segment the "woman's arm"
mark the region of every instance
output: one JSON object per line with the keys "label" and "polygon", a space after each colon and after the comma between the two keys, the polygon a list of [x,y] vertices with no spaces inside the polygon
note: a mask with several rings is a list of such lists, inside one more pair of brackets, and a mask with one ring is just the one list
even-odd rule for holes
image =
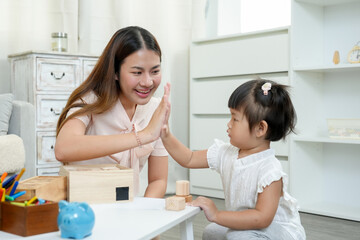
{"label": "woman's arm", "polygon": [[68,162],[84,160],[110,155],[119,152],[133,148],[138,146],[135,134],[131,133],[114,135],[85,135],[85,124],[80,120],[75,118],[70,120],[64,124],[57,137],[55,148],[55,155],[57,159],[62,162]]}
{"label": "woman's arm", "polygon": [[[56,139],[55,152],[56,159],[62,162],[68,162],[86,160],[105,156],[124,151],[138,146],[138,142],[135,133],[131,133],[112,135],[85,135],[86,125],[80,120],[76,118],[67,121],[61,129]],[[157,140],[160,136],[162,124],[157,124],[153,124],[138,132],[137,135],[143,145]],[[168,100],[167,99],[169,94],[170,88],[169,84],[166,84],[164,88],[164,95],[157,109],[154,114],[157,120],[161,123],[165,121]]]}
{"label": "woman's arm", "polygon": [[163,198],[166,192],[167,183],[168,169],[168,156],[150,156],[148,160],[148,186],[145,192],[144,196],[146,197],[159,198]]}
{"label": "woman's arm", "polygon": [[272,183],[263,190],[263,192],[258,194],[258,199],[256,204],[255,209],[252,209],[240,211],[218,211],[214,203],[210,199],[203,197],[199,197],[191,203],[194,206],[198,206],[202,208],[206,216],[209,221],[214,222],[220,225],[233,229],[243,230],[256,229],[260,229],[265,228],[270,225],[274,217],[277,210],[280,198],[282,194],[282,181],[281,179]]}

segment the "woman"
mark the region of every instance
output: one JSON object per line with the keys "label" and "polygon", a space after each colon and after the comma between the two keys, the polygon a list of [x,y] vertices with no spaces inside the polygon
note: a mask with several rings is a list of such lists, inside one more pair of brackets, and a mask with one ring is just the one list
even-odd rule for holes
{"label": "woman", "polygon": [[[55,152],[57,160],[67,164],[117,164],[134,169],[134,195],[138,195],[139,185],[139,173],[148,160],[148,185],[144,197],[163,197],[166,191],[168,166],[168,155],[158,135],[154,136],[145,129],[161,100],[152,96],[161,82],[161,50],[154,36],[145,29],[138,27],[127,27],[117,31],[110,40],[89,77],[71,94],[58,122]],[[165,86],[165,91],[168,91],[168,86]]]}

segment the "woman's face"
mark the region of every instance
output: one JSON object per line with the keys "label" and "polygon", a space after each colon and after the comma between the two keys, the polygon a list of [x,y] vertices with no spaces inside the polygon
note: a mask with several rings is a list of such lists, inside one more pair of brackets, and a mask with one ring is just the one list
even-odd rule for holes
{"label": "woman's face", "polygon": [[161,72],[160,57],[154,51],[146,49],[140,49],[132,54],[125,58],[120,68],[120,84],[121,92],[120,99],[123,105],[131,106],[135,104],[143,105],[149,102],[149,101],[158,87],[161,81]]}

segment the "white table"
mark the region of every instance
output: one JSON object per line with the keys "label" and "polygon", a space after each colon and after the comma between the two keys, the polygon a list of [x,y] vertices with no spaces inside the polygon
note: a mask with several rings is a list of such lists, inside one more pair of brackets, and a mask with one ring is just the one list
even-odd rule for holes
{"label": "white table", "polygon": [[[134,202],[105,204],[94,204],[90,205],[95,213],[95,224],[91,236],[84,239],[89,240],[96,240],[103,239],[112,240],[125,239],[129,240],[134,239],[150,239],[157,236],[175,226],[180,224],[180,232],[182,240],[193,240],[193,229],[192,220],[201,210],[197,207],[186,206],[185,210],[177,211],[169,211],[165,210],[165,199],[143,198],[134,198]],[[0,240],[7,240],[21,239],[32,240],[51,240],[62,239],[59,231],[55,232],[24,237],[0,231]]]}

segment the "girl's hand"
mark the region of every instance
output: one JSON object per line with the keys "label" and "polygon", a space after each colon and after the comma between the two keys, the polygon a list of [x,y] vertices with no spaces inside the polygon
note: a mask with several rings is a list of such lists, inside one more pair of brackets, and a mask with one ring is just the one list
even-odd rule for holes
{"label": "girl's hand", "polygon": [[165,134],[168,132],[167,128],[170,111],[170,104],[169,100],[170,90],[170,85],[168,82],[164,87],[164,94],[160,103],[153,115],[148,125],[142,132],[141,140],[145,139],[145,143],[154,141],[159,138],[161,134]]}
{"label": "girl's hand", "polygon": [[208,198],[200,196],[200,197],[197,198],[188,205],[192,206],[196,206],[199,207],[203,210],[206,217],[210,222],[215,222],[216,218],[216,213],[217,215],[218,210],[216,206],[213,201]]}

